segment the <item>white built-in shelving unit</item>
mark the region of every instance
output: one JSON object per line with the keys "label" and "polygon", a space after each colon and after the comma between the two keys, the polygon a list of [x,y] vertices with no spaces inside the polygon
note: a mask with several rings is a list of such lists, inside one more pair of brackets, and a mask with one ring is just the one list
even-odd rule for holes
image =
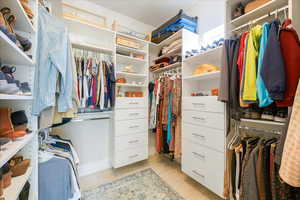
{"label": "white built-in shelving unit", "polygon": [[210,64],[221,67],[222,46],[188,58],[183,61],[182,74],[183,78],[182,113],[182,171],[215,193],[222,197],[224,185],[224,167],[225,155],[224,151],[225,147],[225,105],[217,100],[217,96],[192,96],[192,93],[205,93],[210,94],[211,89],[219,87],[220,75],[220,71],[206,73],[197,75],[193,75],[193,73],[200,64]]}
{"label": "white built-in shelving unit", "polygon": [[[116,103],[114,113],[113,127],[112,146],[112,167],[117,168],[124,166],[140,161],[148,159],[148,76],[149,42],[123,34],[117,32],[117,37],[120,36],[131,40],[139,44],[140,48],[132,48],[116,44],[116,73],[117,79],[122,78],[126,78],[126,83],[116,83]],[[126,97],[125,92],[143,92],[143,97]],[[145,58],[134,58],[133,55],[143,56]],[[129,72],[125,70],[126,67],[132,70]]]}
{"label": "white built-in shelving unit", "polygon": [[[0,107],[8,107],[12,109],[12,111],[25,110],[28,120],[28,127],[32,132],[24,137],[13,140],[1,147],[0,156],[0,167],[1,167],[17,154],[23,155],[26,158],[31,159],[30,167],[24,175],[12,178],[12,183],[8,188],[4,189],[3,197],[7,200],[17,200],[19,195],[27,181],[29,181],[31,185],[29,199],[31,200],[38,199],[38,155],[37,118],[32,115],[31,111],[33,96],[28,96],[16,95],[0,94]],[[24,52],[2,32],[0,32],[0,59],[2,65],[15,66],[17,71],[14,74],[15,78],[21,82],[28,82],[30,86],[31,90],[33,90],[34,84],[35,62],[35,56],[37,40],[37,22],[38,14],[37,12],[38,0],[29,0],[29,5],[34,14],[34,19],[30,20],[28,17],[19,0],[1,0],[1,6],[10,8],[11,12],[17,19],[14,28],[17,33],[29,39],[32,43],[32,47],[30,51]]]}

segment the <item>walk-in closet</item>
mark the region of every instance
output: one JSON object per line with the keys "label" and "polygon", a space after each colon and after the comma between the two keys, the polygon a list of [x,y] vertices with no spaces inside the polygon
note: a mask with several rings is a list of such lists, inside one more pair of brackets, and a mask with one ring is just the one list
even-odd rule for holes
{"label": "walk-in closet", "polygon": [[300,0],[168,0],[164,1],[112,0],[0,0],[0,200],[222,200],[300,200],[300,87],[299,83],[300,73]]}

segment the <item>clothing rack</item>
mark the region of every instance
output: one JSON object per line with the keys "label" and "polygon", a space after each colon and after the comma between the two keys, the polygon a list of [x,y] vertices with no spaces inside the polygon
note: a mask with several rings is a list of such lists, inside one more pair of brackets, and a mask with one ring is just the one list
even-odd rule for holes
{"label": "clothing rack", "polygon": [[259,133],[268,133],[280,135],[282,134],[282,131],[276,130],[271,130],[259,129],[247,126],[241,125],[238,127],[241,129],[252,131]]}
{"label": "clothing rack", "polygon": [[262,16],[256,19],[249,22],[238,27],[233,29],[231,32],[238,32],[239,30],[248,26],[250,26],[266,18],[272,16],[270,15],[275,15],[277,18],[277,14],[280,12],[284,11],[285,12],[288,8],[289,10],[289,6],[287,6],[289,5],[285,6],[279,9],[277,9],[270,13]]}
{"label": "clothing rack", "polygon": [[179,75],[181,76],[182,74],[181,66],[179,66],[175,68],[171,68],[167,70],[159,72],[160,73],[156,73],[155,72],[154,77],[156,80],[157,78],[166,76]]}

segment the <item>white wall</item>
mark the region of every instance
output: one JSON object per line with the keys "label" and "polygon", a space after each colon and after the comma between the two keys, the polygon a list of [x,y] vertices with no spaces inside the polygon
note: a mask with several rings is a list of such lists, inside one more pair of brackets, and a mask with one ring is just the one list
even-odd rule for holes
{"label": "white wall", "polygon": [[69,3],[84,9],[86,9],[90,11],[106,17],[107,19],[107,25],[108,25],[110,29],[113,22],[113,20],[117,20],[119,24],[123,25],[139,32],[146,33],[150,33],[154,28],[153,26],[145,24],[136,20],[132,18],[121,14],[106,8],[99,5],[97,5],[86,0],[75,0],[77,1],[71,0],[63,0],[63,2]]}
{"label": "white wall", "polygon": [[199,2],[198,6],[195,6],[186,11],[187,14],[191,16],[198,16],[199,32],[200,36],[201,36],[206,32],[219,26],[224,24],[225,14],[225,1],[219,0],[211,0],[207,1],[203,1]]}

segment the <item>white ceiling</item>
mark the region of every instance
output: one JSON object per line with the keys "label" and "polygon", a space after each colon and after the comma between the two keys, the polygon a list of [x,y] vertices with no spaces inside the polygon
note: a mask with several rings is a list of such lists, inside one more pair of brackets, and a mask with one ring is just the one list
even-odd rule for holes
{"label": "white ceiling", "polygon": [[165,21],[176,15],[181,8],[186,12],[189,10],[194,8],[200,5],[198,4],[202,2],[225,1],[223,0],[89,0],[94,3],[95,3],[112,10],[133,18],[146,24],[156,27],[160,25]]}

